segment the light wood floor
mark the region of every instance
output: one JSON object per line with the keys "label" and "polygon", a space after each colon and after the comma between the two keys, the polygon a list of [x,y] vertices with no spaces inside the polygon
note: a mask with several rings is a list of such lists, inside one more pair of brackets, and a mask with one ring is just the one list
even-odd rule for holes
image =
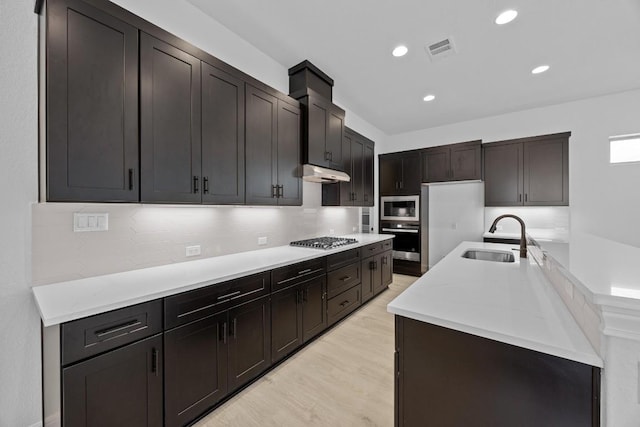
{"label": "light wood floor", "polygon": [[199,427],[236,426],[241,427],[255,427],[344,426],[393,426],[394,402],[393,370],[394,366],[394,318],[386,310],[386,305],[417,278],[394,274],[394,280],[387,290],[329,331],[210,414],[195,425]]}

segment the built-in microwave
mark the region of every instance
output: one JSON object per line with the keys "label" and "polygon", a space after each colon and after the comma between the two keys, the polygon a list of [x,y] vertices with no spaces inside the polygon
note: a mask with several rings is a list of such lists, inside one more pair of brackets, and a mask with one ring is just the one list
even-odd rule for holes
{"label": "built-in microwave", "polygon": [[416,195],[412,196],[391,196],[381,197],[381,220],[402,221],[420,221],[419,202],[420,195]]}

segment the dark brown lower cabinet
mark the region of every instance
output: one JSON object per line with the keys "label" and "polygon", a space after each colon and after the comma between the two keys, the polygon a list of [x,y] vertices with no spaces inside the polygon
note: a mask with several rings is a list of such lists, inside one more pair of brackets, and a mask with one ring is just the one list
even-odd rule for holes
{"label": "dark brown lower cabinet", "polygon": [[271,352],[272,360],[275,362],[285,357],[297,348],[324,330],[327,326],[326,303],[326,281],[323,275],[276,293],[272,295],[271,308],[272,335]]}
{"label": "dark brown lower cabinet", "polygon": [[227,394],[227,313],[223,312],[176,328],[165,333],[164,338],[165,360],[165,426],[183,426],[207,411]]}
{"label": "dark brown lower cabinet", "polygon": [[198,418],[231,392],[250,381],[271,365],[270,348],[271,344],[270,335],[269,297],[267,296],[241,305],[221,313],[203,318],[165,332],[165,426],[183,426]]}
{"label": "dark brown lower cabinet", "polygon": [[497,427],[582,426],[600,426],[600,369],[596,367],[411,319],[396,316],[396,357],[395,426],[493,426]]}
{"label": "dark brown lower cabinet", "polygon": [[64,427],[87,426],[160,426],[163,422],[163,374],[162,335],[156,335],[62,369],[62,385],[63,423]]}
{"label": "dark brown lower cabinet", "polygon": [[362,272],[362,293],[361,298],[363,303],[367,301],[388,287],[392,280],[392,255],[391,250],[383,253],[363,259],[361,268]]}

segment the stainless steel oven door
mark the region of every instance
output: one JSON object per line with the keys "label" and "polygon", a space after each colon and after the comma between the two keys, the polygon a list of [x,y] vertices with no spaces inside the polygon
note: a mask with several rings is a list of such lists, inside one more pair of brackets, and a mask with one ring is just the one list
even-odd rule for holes
{"label": "stainless steel oven door", "polygon": [[394,259],[404,260],[416,262],[420,262],[420,237],[419,226],[412,227],[408,226],[400,227],[396,225],[387,227],[383,226],[381,229],[381,234],[394,234],[392,255]]}
{"label": "stainless steel oven door", "polygon": [[381,197],[381,220],[394,221],[420,221],[420,196],[416,195],[414,196],[389,196]]}

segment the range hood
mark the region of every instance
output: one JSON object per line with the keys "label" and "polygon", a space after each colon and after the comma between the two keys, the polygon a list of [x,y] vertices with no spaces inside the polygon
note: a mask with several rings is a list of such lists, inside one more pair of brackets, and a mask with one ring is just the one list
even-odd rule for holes
{"label": "range hood", "polygon": [[303,171],[302,176],[303,180],[312,182],[321,183],[350,182],[350,176],[343,172],[305,163],[303,166]]}

